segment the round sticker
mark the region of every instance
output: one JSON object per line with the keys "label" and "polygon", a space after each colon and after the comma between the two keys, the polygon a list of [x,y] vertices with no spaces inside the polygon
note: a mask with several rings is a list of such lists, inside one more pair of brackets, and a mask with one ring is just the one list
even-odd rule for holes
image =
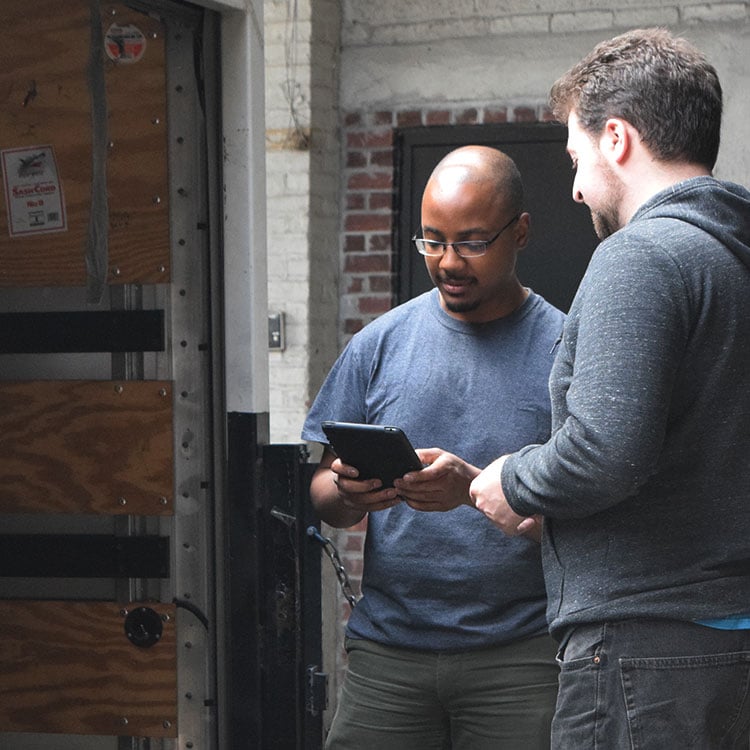
{"label": "round sticker", "polygon": [[146,44],[146,38],[139,28],[131,24],[127,25],[111,24],[105,35],[105,49],[108,57],[115,62],[126,63],[134,63],[139,61],[145,52]]}

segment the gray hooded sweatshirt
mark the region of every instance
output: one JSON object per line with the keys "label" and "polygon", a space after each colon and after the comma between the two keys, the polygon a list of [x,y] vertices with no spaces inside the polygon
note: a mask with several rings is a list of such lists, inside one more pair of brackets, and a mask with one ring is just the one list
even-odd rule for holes
{"label": "gray hooded sweatshirt", "polygon": [[522,515],[544,514],[543,556],[550,628],[556,638],[576,624],[640,617],[696,620],[750,612],[750,193],[743,187],[700,176],[680,183],[648,199],[626,226],[602,242],[596,250],[570,310],[550,380],[553,432],[549,441],[512,454],[503,467],[502,487],[513,510]]}

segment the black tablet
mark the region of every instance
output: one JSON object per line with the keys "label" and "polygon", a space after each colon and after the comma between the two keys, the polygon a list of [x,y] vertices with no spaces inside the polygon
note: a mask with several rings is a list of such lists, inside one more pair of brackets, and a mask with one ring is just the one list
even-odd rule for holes
{"label": "black tablet", "polygon": [[392,487],[394,479],[399,478],[410,471],[421,470],[422,464],[404,432],[399,427],[330,421],[324,421],[321,426],[332,448],[341,461],[358,469],[360,479],[380,478],[384,487]]}

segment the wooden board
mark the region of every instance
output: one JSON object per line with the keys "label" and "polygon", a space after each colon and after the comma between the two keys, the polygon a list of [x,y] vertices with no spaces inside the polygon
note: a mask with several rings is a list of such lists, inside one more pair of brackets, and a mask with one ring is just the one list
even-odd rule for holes
{"label": "wooden board", "polygon": [[0,209],[0,283],[4,286],[22,286],[36,283],[85,284],[84,249],[91,181],[91,115],[85,74],[89,50],[87,31],[89,27],[89,11],[87,2],[75,0],[67,5],[65,14],[52,0],[39,0],[31,14],[29,4],[18,0],[7,0],[0,5],[0,148],[5,149],[52,145],[55,150],[68,218],[67,232],[10,239],[5,194]]}
{"label": "wooden board", "polygon": [[0,383],[0,513],[67,513],[169,515],[173,513],[173,468],[172,385],[166,381],[9,381]]}
{"label": "wooden board", "polygon": [[169,224],[169,194],[167,160],[167,136],[165,30],[160,21],[119,4],[102,4],[103,12],[102,21],[105,34],[114,24],[143,33],[145,41],[144,56],[134,63],[116,63],[106,58],[105,73],[110,148],[107,166],[107,188],[109,196],[109,283],[167,283],[170,279]]}
{"label": "wooden board", "polygon": [[[95,189],[93,147],[93,87],[90,76],[93,3],[88,0],[70,0],[62,6],[57,0],[4,0],[0,5],[0,151],[42,149],[55,158],[68,226],[62,231],[11,235],[6,195],[13,192],[3,184],[0,205],[0,286],[80,286],[88,283],[86,260],[91,207],[98,201],[108,205],[109,221],[103,237],[91,243],[95,254],[103,254],[106,284],[169,282],[169,240],[165,57],[164,30],[158,20],[120,4],[102,4],[101,19],[95,17],[93,25],[101,28],[95,38],[112,39],[113,24],[142,34],[145,42],[142,58],[113,60],[106,54],[106,40],[98,63],[104,80],[104,106],[99,127],[109,145],[103,159],[105,187]],[[15,176],[4,174],[4,184]]]}
{"label": "wooden board", "polygon": [[[102,602],[28,601],[0,601],[0,732],[29,732],[157,737],[175,737],[177,733],[177,699],[175,609],[173,605],[152,603],[122,605]],[[125,633],[125,612],[141,606],[151,608],[162,617],[163,629],[160,640],[151,647],[142,648],[131,643]]]}

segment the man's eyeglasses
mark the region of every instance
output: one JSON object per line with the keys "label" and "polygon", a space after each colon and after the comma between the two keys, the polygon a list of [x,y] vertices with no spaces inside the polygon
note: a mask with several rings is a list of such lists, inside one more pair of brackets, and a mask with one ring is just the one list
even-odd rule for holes
{"label": "man's eyeglasses", "polygon": [[415,235],[412,239],[419,253],[426,256],[440,256],[444,255],[448,247],[452,247],[459,256],[469,258],[478,257],[485,254],[489,246],[497,240],[504,231],[520,218],[520,213],[513,217],[491,238],[487,240],[474,240],[449,243],[419,238]]}

